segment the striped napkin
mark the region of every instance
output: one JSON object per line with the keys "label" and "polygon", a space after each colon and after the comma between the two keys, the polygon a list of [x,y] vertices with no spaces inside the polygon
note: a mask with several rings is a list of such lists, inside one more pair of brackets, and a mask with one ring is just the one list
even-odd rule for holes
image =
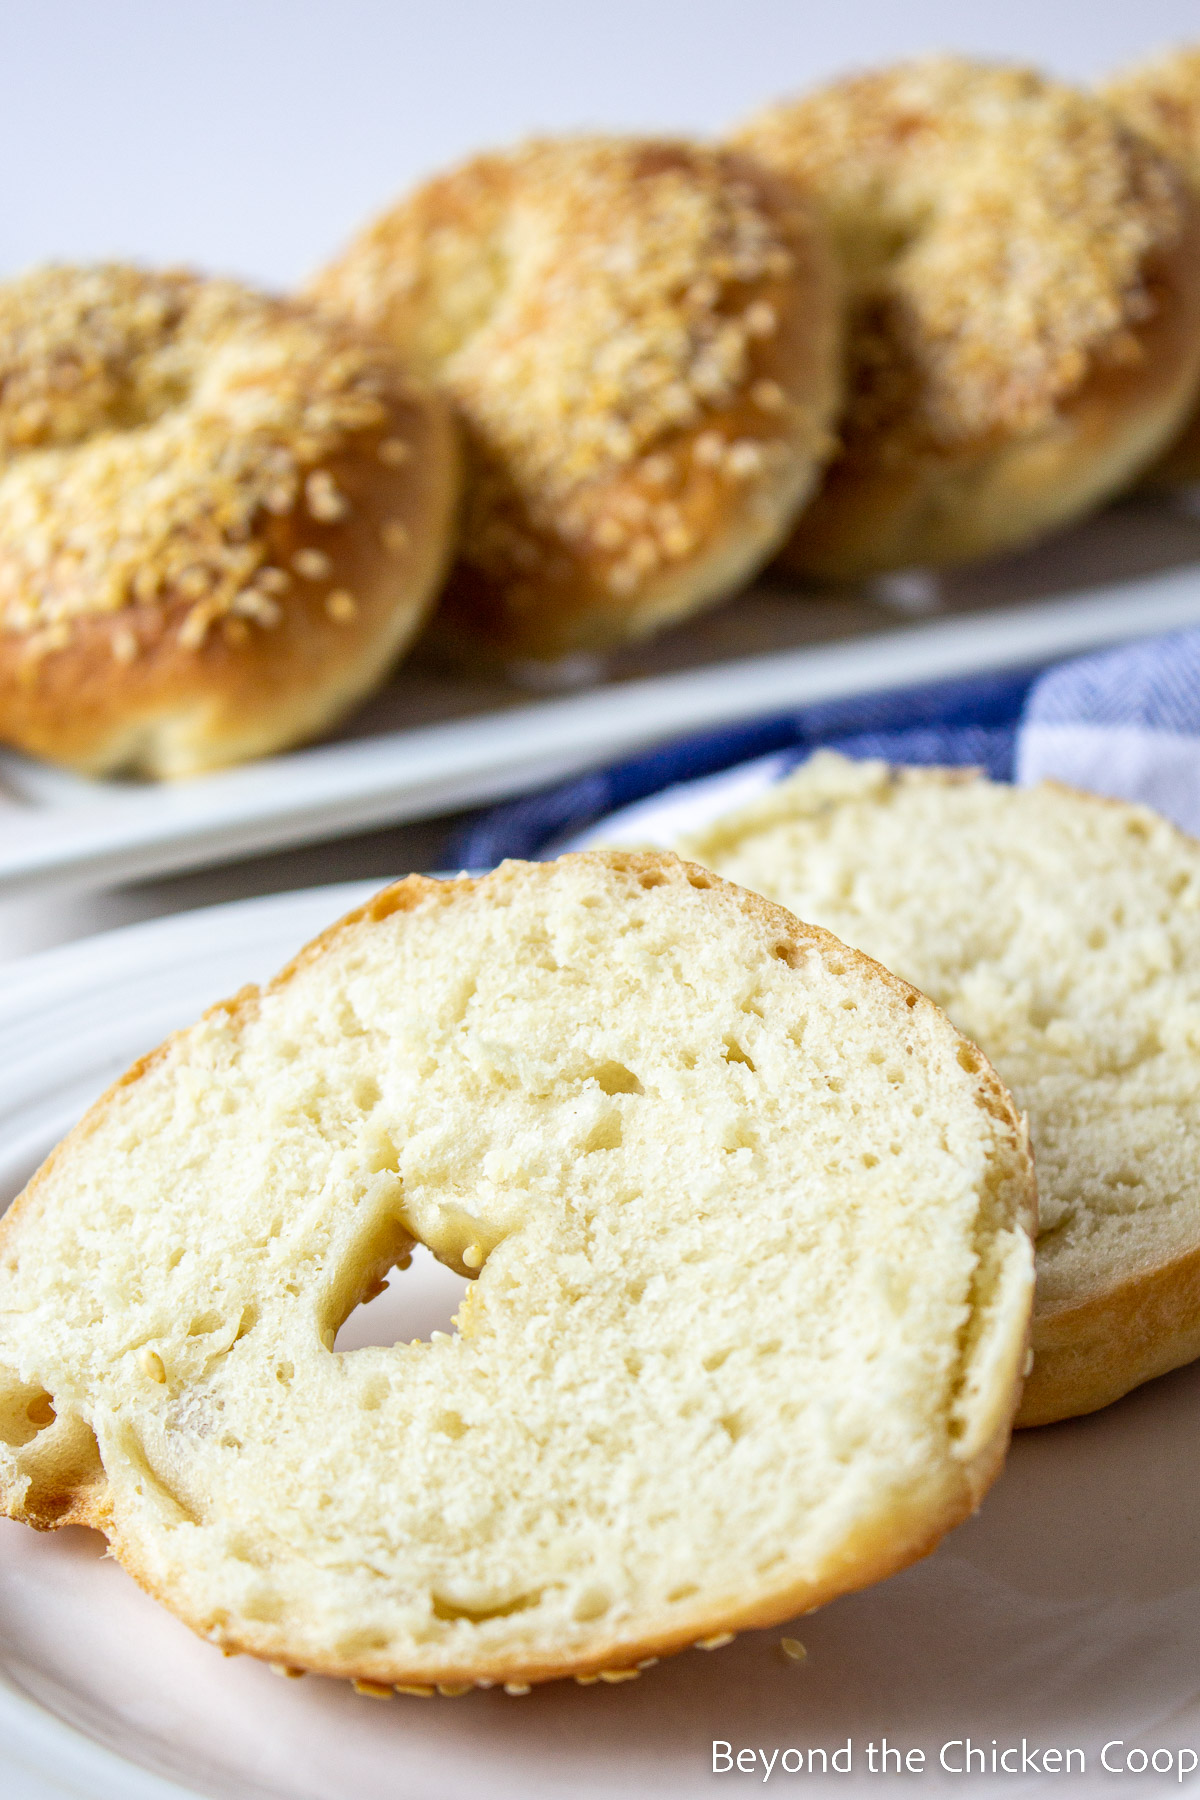
{"label": "striped napkin", "polygon": [[537,858],[611,839],[663,844],[756,796],[820,747],[912,765],[978,765],[994,779],[1028,784],[1051,777],[1106,796],[1145,802],[1200,836],[1200,632],[1191,629],[1039,670],[982,676],[814,705],[690,737],[489,811],[470,825],[456,845],[460,867],[487,868],[507,856]]}

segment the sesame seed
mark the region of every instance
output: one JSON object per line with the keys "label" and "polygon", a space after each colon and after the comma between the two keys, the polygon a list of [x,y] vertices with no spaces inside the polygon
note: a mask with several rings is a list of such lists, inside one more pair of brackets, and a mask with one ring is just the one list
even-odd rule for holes
{"label": "sesame seed", "polygon": [[599,1674],[592,1674],[588,1675],[576,1675],[574,1679],[578,1685],[592,1685],[598,1683],[601,1678]]}
{"label": "sesame seed", "polygon": [[718,432],[710,430],[700,433],[693,442],[692,453],[695,462],[701,466],[708,467],[716,466],[722,462],[726,453],[726,439]]}
{"label": "sesame seed", "polygon": [[236,616],[251,619],[265,628],[272,628],[279,623],[282,617],[282,609],[277,600],[255,588],[247,588],[236,594],[229,603],[229,612]]}
{"label": "sesame seed", "polygon": [[730,1632],[722,1632],[697,1641],[695,1647],[702,1650],[710,1651],[722,1648],[734,1640],[735,1633]]}
{"label": "sesame seed", "polygon": [[[308,1673],[305,1669],[281,1662],[272,1662],[268,1665],[272,1673],[282,1678],[289,1679],[301,1679]],[[236,1654],[237,1652],[226,1652],[226,1654]]]}
{"label": "sesame seed", "polygon": [[153,1381],[158,1384],[164,1384],[166,1380],[166,1370],[161,1356],[151,1348],[145,1346],[140,1354],[139,1359],[143,1372]]}
{"label": "sesame seed", "polygon": [[435,1691],[434,1686],[414,1684],[394,1684],[394,1693],[425,1698],[434,1697]]}
{"label": "sesame seed", "polygon": [[292,558],[292,566],[296,573],[306,580],[317,581],[327,578],[332,572],[333,566],[332,558],[325,552],[314,547],[305,547],[296,551]]}
{"label": "sesame seed", "polygon": [[305,499],[310,516],[322,523],[335,523],[345,518],[350,510],[349,502],[337,486],[331,475],[325,470],[317,469],[308,474],[305,483]]}
{"label": "sesame seed", "polygon": [[393,1695],[393,1688],[389,1685],[374,1682],[367,1680],[354,1679],[352,1683],[354,1690],[361,1695],[378,1699],[391,1699]]}
{"label": "sesame seed", "polygon": [[606,1669],[600,1671],[600,1680],[605,1683],[614,1684],[637,1679],[640,1673],[639,1668],[625,1668],[623,1669]]}
{"label": "sesame seed", "polygon": [[326,613],[335,623],[346,624],[356,618],[358,613],[358,604],[353,595],[344,589],[338,589],[328,594],[324,603]]}
{"label": "sesame seed", "polygon": [[806,1659],[808,1654],[805,1645],[797,1639],[784,1636],[779,1641],[779,1648],[787,1659],[798,1662]]}
{"label": "sesame seed", "polygon": [[448,1684],[438,1683],[437,1688],[438,1694],[444,1697],[460,1697],[472,1691],[472,1683],[458,1684]]}
{"label": "sesame seed", "polygon": [[751,304],[743,315],[743,325],[750,338],[765,338],[774,334],[778,326],[776,310],[769,302],[759,300]]}
{"label": "sesame seed", "polygon": [[468,1269],[478,1269],[483,1265],[484,1255],[482,1248],[479,1244],[475,1243],[467,1247],[462,1254],[462,1262]]}
{"label": "sesame seed", "polygon": [[530,1684],[515,1682],[506,1682],[504,1685],[504,1692],[513,1696],[522,1696],[527,1695],[531,1692],[531,1688]]}
{"label": "sesame seed", "polygon": [[724,466],[730,475],[738,479],[746,479],[760,472],[763,467],[764,459],[762,446],[752,440],[742,439],[731,444],[725,457]]}

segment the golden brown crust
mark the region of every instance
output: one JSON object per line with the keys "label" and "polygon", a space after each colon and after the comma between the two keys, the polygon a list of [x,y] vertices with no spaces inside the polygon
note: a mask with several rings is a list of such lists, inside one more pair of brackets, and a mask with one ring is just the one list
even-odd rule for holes
{"label": "golden brown crust", "polygon": [[[1008,1344],[1004,1365],[994,1375],[995,1392],[985,1435],[949,1472],[938,1471],[894,1508],[886,1530],[876,1524],[847,1545],[838,1565],[817,1578],[790,1575],[749,1595],[734,1591],[690,1609],[676,1603],[657,1629],[593,1642],[586,1654],[515,1662],[477,1656],[467,1665],[399,1667],[386,1653],[304,1654],[303,1667],[333,1677],[428,1691],[427,1684],[489,1686],[499,1681],[535,1684],[572,1675],[584,1680],[638,1668],[638,1663],[742,1630],[775,1624],[886,1577],[933,1551],[944,1534],[972,1513],[1002,1466],[1018,1398],[1027,1336]],[[178,1593],[155,1575],[135,1538],[126,1538],[114,1513],[91,1431],[78,1419],[69,1453],[39,1472],[24,1494],[0,1484],[0,1510],[41,1530],[78,1523],[104,1531],[117,1558],[140,1586],[202,1636],[227,1650],[298,1667],[295,1643],[280,1625],[191,1614]],[[778,905],[664,851],[585,852],[564,861],[597,862],[653,883],[685,879],[696,888],[715,889],[772,936],[775,956],[789,964],[816,950],[836,974],[851,970],[885,986],[913,1012],[930,1012],[947,1024],[936,1005],[908,983],[819,927],[804,924]],[[312,940],[263,990],[250,985],[203,1015],[240,1024],[253,1015],[263,996],[286,986],[298,972],[337,950],[345,936],[397,912],[428,905],[445,907],[528,871],[530,865],[504,864],[490,876],[439,881],[415,875],[390,885]],[[1032,1234],[1036,1227],[1036,1186],[1024,1126],[1006,1089],[981,1053],[964,1041],[960,1064],[973,1080],[979,1107],[990,1115],[1012,1151],[1006,1166],[1012,1222]],[[145,1077],[190,1033],[181,1031],[132,1066],[96,1103],[40,1169],[0,1223],[0,1260],[12,1252],[14,1236],[36,1208],[56,1169],[105,1115],[114,1094]],[[964,1342],[960,1382],[965,1379],[969,1353]]]}
{"label": "golden brown crust", "polygon": [[734,140],[791,179],[823,207],[846,264],[851,295],[849,403],[842,425],[843,448],[783,554],[788,566],[817,577],[851,580],[889,567],[954,563],[1026,542],[1079,514],[1125,484],[1179,427],[1200,375],[1200,211],[1165,158],[1120,125],[1100,102],[1028,71],[938,57],[851,79],[757,116]]}
{"label": "golden brown crust", "polygon": [[437,625],[445,640],[513,656],[552,657],[641,636],[724,596],[771,554],[833,445],[828,427],[838,397],[836,284],[830,256],[808,213],[787,185],[739,156],[672,142],[584,139],[529,144],[509,154],[481,157],[421,188],[369,228],[313,284],[318,299],[383,332],[451,396],[467,429],[471,474],[460,559]]}
{"label": "golden brown crust", "polygon": [[[1200,47],[1182,46],[1118,74],[1100,88],[1100,95],[1127,125],[1144,137],[1173,162],[1194,190],[1200,191]],[[1200,410],[1193,409],[1178,436],[1146,473],[1139,485],[1158,488],[1200,481]]]}
{"label": "golden brown crust", "polygon": [[184,775],[285,747],[322,731],[376,684],[426,616],[448,555],[458,476],[455,431],[442,403],[410,379],[387,348],[296,303],[268,299],[227,283],[110,267],[42,270],[0,289],[0,739],[90,774]]}

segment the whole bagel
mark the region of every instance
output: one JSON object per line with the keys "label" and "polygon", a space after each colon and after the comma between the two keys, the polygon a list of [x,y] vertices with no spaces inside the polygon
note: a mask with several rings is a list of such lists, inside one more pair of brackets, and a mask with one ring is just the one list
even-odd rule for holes
{"label": "whole bagel", "polygon": [[446,635],[506,655],[547,659],[643,636],[723,597],[773,553],[833,445],[829,427],[838,398],[838,302],[831,257],[805,206],[777,178],[733,154],[674,142],[588,138],[530,143],[509,153],[483,156],[428,183],[379,219],[313,285],[317,297],[383,333],[452,399],[468,432],[470,479],[460,558],[440,617]]}
{"label": "whole bagel", "polygon": [[1017,546],[1071,520],[1125,485],[1176,432],[1192,401],[1200,364],[1200,229],[1196,204],[1174,169],[1150,145],[1128,133],[1100,101],[1030,71],[938,56],[846,80],[758,115],[733,140],[817,201],[832,227],[847,273],[851,302],[848,405],[841,426],[843,448],[785,550],[785,562],[808,576],[852,580],[895,567],[950,564]]}
{"label": "whole bagel", "polygon": [[[1191,46],[1165,52],[1111,79],[1100,93],[1123,121],[1151,142],[1176,165],[1192,188],[1200,191],[1200,47]],[[1169,486],[1200,481],[1200,408],[1192,408],[1182,430],[1144,477],[1147,486]]]}
{"label": "whole bagel", "polygon": [[321,732],[377,684],[424,618],[447,559],[458,480],[455,431],[443,403],[411,380],[388,348],[304,305],[258,295],[229,281],[113,266],[43,268],[0,287],[0,741],[90,774],[185,775],[279,749]]}

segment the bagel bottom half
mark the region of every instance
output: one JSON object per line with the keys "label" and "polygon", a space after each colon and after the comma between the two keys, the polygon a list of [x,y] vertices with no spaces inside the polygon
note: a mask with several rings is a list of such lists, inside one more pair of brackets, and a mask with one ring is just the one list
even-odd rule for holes
{"label": "bagel bottom half", "polygon": [[[882,1576],[923,1554],[976,1504],[1001,1463],[1021,1384],[1032,1287],[1033,1181],[1022,1125],[996,1076],[932,1003],[864,957],[763,900],[667,855],[598,853],[446,882],[408,878],[332,928],[264,990],[246,989],[138,1065],[100,1101],[36,1176],[0,1231],[0,1496],[7,1514],[44,1528],[76,1521],[101,1528],[127,1570],[199,1632],[225,1647],[382,1686],[452,1687],[631,1671],[644,1659],[743,1626],[766,1625]],[[338,1352],[338,1327],[418,1240],[473,1283],[451,1336]]]}
{"label": "bagel bottom half", "polygon": [[687,853],[821,924],[920,986],[991,1057],[1028,1117],[1037,1161],[1040,1207],[1032,1366],[1017,1423],[1036,1426],[1092,1411],[1200,1355],[1200,1071],[1196,1051],[1200,1017],[1200,846],[1150,810],[1043,783],[1031,789],[990,782],[970,770],[897,768],[820,753],[780,787],[687,839]]}

